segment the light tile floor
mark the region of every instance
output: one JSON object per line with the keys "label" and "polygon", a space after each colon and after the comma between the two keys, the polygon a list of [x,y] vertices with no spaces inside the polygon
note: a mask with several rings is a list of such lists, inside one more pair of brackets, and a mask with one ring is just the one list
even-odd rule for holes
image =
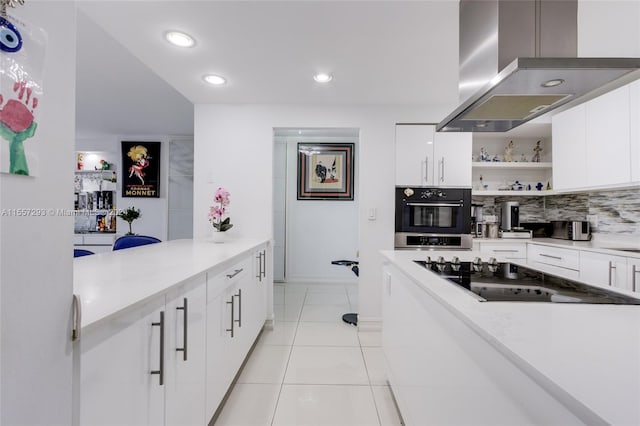
{"label": "light tile floor", "polygon": [[350,284],[276,284],[274,286],[274,311],[276,320],[274,330],[264,330],[238,378],[214,426],[397,426],[401,424],[385,375],[380,332],[358,332],[356,327],[344,323],[341,318],[344,313],[357,311],[357,286]]}

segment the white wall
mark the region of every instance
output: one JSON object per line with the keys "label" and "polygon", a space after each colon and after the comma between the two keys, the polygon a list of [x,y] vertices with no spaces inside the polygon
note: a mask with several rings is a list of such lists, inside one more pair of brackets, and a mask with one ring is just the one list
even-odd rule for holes
{"label": "white wall", "polygon": [[[116,207],[121,210],[132,206],[141,210],[141,217],[132,223],[133,232],[137,234],[154,236],[164,241],[168,235],[168,194],[169,182],[168,178],[169,172],[169,140],[181,140],[185,138],[165,135],[135,135],[131,136],[111,135],[104,135],[77,139],[75,147],[76,151],[99,151],[106,152],[105,157],[114,161],[116,165],[117,175],[117,188]],[[146,198],[128,197],[124,198],[121,196],[122,174],[121,141],[161,141],[160,198]],[[117,233],[122,235],[128,232],[128,224],[117,218]]]}
{"label": "white wall", "polygon": [[[359,168],[358,137],[347,137],[327,136],[303,137],[276,137],[276,143],[281,141],[287,144],[285,165],[287,178],[286,191],[286,281],[309,282],[346,282],[355,281],[355,276],[348,268],[332,265],[330,261],[342,259],[358,260],[358,221],[359,185],[358,174]],[[314,143],[322,142],[339,143],[355,143],[354,155],[354,201],[297,200],[297,171],[298,155],[297,142]],[[274,170],[283,166],[275,158]],[[349,129],[349,133],[354,133],[353,129]],[[314,131],[321,134],[320,129]]]}
{"label": "white wall", "polygon": [[588,0],[579,0],[578,5],[578,56],[583,57],[640,57],[640,1],[634,0],[608,0],[604,1]]}
{"label": "white wall", "polygon": [[[72,416],[72,360],[70,334],[71,329],[73,217],[51,213],[44,216],[31,215],[18,217],[7,214],[0,215],[0,296],[1,306],[0,423],[4,425],[70,425]],[[36,137],[39,144],[40,169],[38,177],[0,175],[0,209],[73,209],[73,161],[75,116],[75,2],[27,1],[24,6],[9,10],[10,14],[30,24],[44,28],[48,36],[44,69],[44,93],[38,107],[38,125]]]}
{"label": "white wall", "polygon": [[[210,234],[210,225],[207,220],[207,212],[213,193],[218,186],[224,186],[232,193],[231,218],[234,225],[229,236],[239,236],[273,238],[273,128],[359,128],[359,209],[358,214],[360,265],[359,294],[359,327],[364,328],[381,319],[380,293],[382,277],[382,260],[379,250],[393,248],[394,220],[394,139],[396,122],[437,122],[449,112],[444,108],[378,107],[356,106],[352,107],[336,106],[318,107],[304,106],[254,105],[195,105],[194,238],[204,238]],[[371,208],[377,209],[377,220],[368,221],[366,212]]]}

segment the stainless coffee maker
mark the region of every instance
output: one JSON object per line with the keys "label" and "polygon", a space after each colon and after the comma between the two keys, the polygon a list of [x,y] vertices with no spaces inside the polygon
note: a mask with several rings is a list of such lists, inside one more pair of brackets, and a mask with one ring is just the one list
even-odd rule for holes
{"label": "stainless coffee maker", "polygon": [[519,209],[519,203],[514,201],[510,201],[501,203],[501,227],[502,231],[507,231],[520,230]]}
{"label": "stainless coffee maker", "polygon": [[483,215],[483,205],[474,203],[472,206],[471,216],[472,222],[472,236],[478,238],[484,237],[485,231],[485,225]]}

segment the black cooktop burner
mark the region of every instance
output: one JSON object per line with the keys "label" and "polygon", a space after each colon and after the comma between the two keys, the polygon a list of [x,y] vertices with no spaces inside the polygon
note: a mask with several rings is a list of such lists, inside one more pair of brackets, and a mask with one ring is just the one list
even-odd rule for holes
{"label": "black cooktop burner", "polygon": [[611,304],[640,305],[640,299],[553,275],[540,272],[530,268],[510,263],[496,262],[494,258],[482,263],[478,258],[475,262],[469,262],[445,261],[439,258],[439,261],[413,261],[473,293],[482,301],[515,301],[571,303]]}

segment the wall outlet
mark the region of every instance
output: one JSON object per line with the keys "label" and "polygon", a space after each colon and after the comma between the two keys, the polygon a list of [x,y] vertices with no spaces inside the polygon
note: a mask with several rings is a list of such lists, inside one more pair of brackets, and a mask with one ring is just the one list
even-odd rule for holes
{"label": "wall outlet", "polygon": [[597,229],[598,225],[598,216],[595,214],[591,215],[587,215],[587,220],[590,224],[591,229]]}

